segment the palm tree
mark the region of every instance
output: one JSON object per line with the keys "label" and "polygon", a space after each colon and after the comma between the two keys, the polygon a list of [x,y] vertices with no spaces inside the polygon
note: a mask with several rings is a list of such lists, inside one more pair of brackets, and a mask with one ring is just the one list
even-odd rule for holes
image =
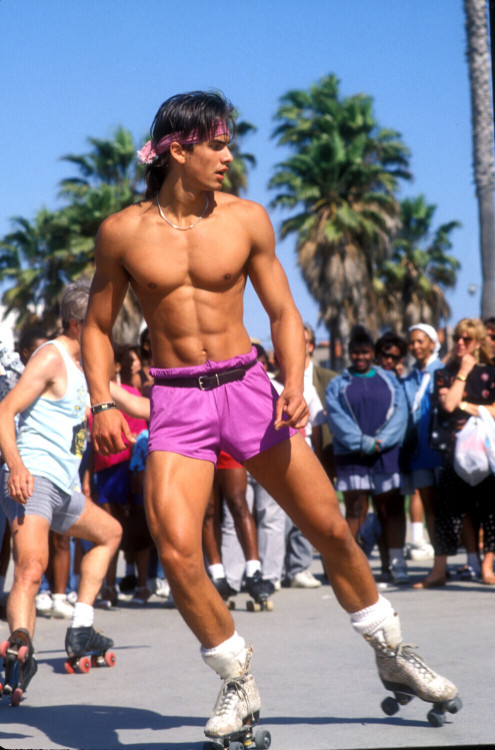
{"label": "palm tree", "polygon": [[373,99],[362,94],[344,98],[339,95],[339,80],[330,74],[307,91],[293,90],[284,95],[275,117],[280,123],[274,133],[280,145],[286,145],[295,153],[277,166],[269,186],[279,191],[272,202],[273,206],[300,210],[282,223],[281,237],[296,232],[298,261],[308,288],[319,304],[320,314],[330,333],[332,365],[336,339],[341,338],[345,351],[350,328],[356,322],[365,324],[373,331],[377,330],[373,281],[376,266],[389,255],[393,235],[398,228],[399,206],[395,196],[399,179],[409,179],[408,164],[409,152],[396,131],[380,128],[373,115]]}
{"label": "palm tree", "polygon": [[427,204],[424,195],[401,201],[400,229],[393,242],[391,258],[384,261],[377,270],[374,284],[378,305],[379,323],[402,333],[406,332],[410,325],[420,322],[425,322],[437,327],[450,316],[450,309],[443,290],[454,287],[456,282],[456,271],[460,266],[459,261],[447,252],[453,247],[450,237],[453,230],[461,225],[458,221],[450,221],[433,230],[432,221],[437,206]]}
{"label": "palm tree", "polygon": [[494,197],[494,141],[492,109],[490,43],[487,17],[488,9],[486,0],[464,0],[467,38],[467,53],[470,83],[472,123],[474,178],[479,211],[480,243],[483,282],[482,287],[481,315],[484,319],[495,315],[495,220]]}

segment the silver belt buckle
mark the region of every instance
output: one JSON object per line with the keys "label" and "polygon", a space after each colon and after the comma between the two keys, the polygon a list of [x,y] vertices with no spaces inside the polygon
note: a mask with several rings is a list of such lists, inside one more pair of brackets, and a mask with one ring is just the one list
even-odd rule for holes
{"label": "silver belt buckle", "polygon": [[198,381],[200,390],[204,391],[209,389],[204,385],[203,384],[204,380],[208,377],[207,375],[203,375],[198,377]]}

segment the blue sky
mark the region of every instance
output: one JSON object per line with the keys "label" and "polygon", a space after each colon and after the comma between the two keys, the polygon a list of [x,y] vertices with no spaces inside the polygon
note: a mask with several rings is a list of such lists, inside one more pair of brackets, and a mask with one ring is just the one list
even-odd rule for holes
{"label": "blue sky", "polygon": [[[250,177],[248,197],[267,206],[272,196],[267,187],[274,166],[285,155],[272,138],[273,118],[281,96],[292,87],[304,89],[331,72],[338,76],[344,96],[362,92],[374,97],[374,113],[380,125],[398,130],[412,153],[411,166],[415,181],[403,187],[402,196],[425,194],[427,202],[438,205],[434,225],[455,219],[463,225],[453,233],[454,255],[463,263],[456,290],[448,294],[453,323],[463,316],[479,316],[481,279],[476,199],[473,187],[470,106],[462,0],[227,0],[183,0],[179,3],[155,0],[0,0],[1,170],[0,235],[11,230],[10,217],[20,215],[32,220],[40,207],[57,208],[57,183],[74,172],[59,159],[64,153],[85,153],[89,136],[107,138],[122,123],[142,143],[160,103],[173,94],[194,89],[220,89],[259,130],[242,144],[259,162]],[[293,237],[277,246],[303,319],[316,327],[318,311],[301,278],[295,260]],[[245,321],[250,334],[269,343],[269,322],[250,288],[246,297]],[[270,211],[276,231],[286,214]],[[322,326],[317,331],[318,339],[326,336]],[[474,296],[467,291],[472,284],[476,287]]]}

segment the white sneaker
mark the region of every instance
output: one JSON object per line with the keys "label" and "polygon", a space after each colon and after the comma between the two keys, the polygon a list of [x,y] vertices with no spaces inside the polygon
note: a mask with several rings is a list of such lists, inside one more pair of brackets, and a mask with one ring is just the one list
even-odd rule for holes
{"label": "white sneaker", "polygon": [[390,568],[393,583],[398,585],[405,584],[409,584],[409,578],[406,561],[402,558],[395,558],[391,561]]}
{"label": "white sneaker", "polygon": [[307,569],[296,574],[290,582],[290,587],[299,588],[316,588],[321,586],[321,582],[317,579],[314,576],[309,569]]}
{"label": "white sneaker", "polygon": [[52,604],[51,609],[51,613],[52,617],[59,619],[72,619],[74,611],[74,607],[67,599],[67,597],[57,597],[57,595],[54,595]]}
{"label": "white sneaker", "polygon": [[45,591],[36,595],[35,600],[35,604],[36,610],[38,614],[50,617],[53,601],[50,592]]}
{"label": "white sneaker", "polygon": [[406,553],[406,557],[414,561],[419,561],[431,559],[434,557],[434,547],[429,543],[425,541],[419,544],[412,544],[407,546]]}
{"label": "white sneaker", "polygon": [[170,586],[167,580],[157,577],[158,578],[148,579],[148,589],[155,595],[159,597],[164,599],[168,599],[170,592]]}

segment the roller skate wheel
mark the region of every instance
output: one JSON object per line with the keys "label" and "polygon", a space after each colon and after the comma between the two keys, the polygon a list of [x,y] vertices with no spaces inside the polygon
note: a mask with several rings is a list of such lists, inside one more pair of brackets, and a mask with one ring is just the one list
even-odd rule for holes
{"label": "roller skate wheel", "polygon": [[64,666],[66,673],[70,674],[74,674],[75,672],[74,666],[70,660],[66,660],[68,661],[65,661]]}
{"label": "roller skate wheel", "polygon": [[255,746],[257,750],[261,750],[269,748],[271,745],[271,735],[269,731],[260,729],[256,731],[255,736]]}
{"label": "roller skate wheel", "polygon": [[396,699],[389,696],[382,701],[381,706],[384,713],[389,716],[393,716],[398,712],[400,707],[398,702]]}
{"label": "roller skate wheel", "polygon": [[227,606],[229,610],[235,610],[236,606],[236,602],[232,600],[228,600],[227,602]]}
{"label": "roller skate wheel", "polygon": [[83,673],[87,673],[90,671],[91,667],[91,661],[89,657],[81,657],[78,662],[78,666],[79,670]]}
{"label": "roller skate wheel", "polygon": [[273,611],[274,607],[273,602],[269,600],[268,599],[265,603],[265,605],[264,609],[267,611]]}
{"label": "roller skate wheel", "polygon": [[0,644],[0,655],[4,658],[6,657],[7,651],[10,645],[9,641],[8,641],[3,640]]}
{"label": "roller skate wheel", "polygon": [[16,688],[13,692],[11,698],[11,706],[16,707],[20,704],[23,692],[21,688]]}
{"label": "roller skate wheel", "polygon": [[252,600],[248,600],[246,606],[247,610],[253,612],[260,612],[261,610],[261,606],[259,603]]}
{"label": "roller skate wheel", "polygon": [[449,713],[454,714],[461,710],[462,706],[463,706],[461,698],[457,695],[455,698],[448,702],[447,706],[446,704],[446,709]]}
{"label": "roller skate wheel", "polygon": [[116,662],[116,656],[114,652],[106,652],[104,656],[104,662],[108,667],[112,667],[115,666]]}
{"label": "roller skate wheel", "polygon": [[434,708],[427,713],[427,718],[431,726],[435,727],[439,727],[443,726],[446,720],[445,714],[439,711]]}
{"label": "roller skate wheel", "polygon": [[19,648],[17,655],[17,661],[24,663],[28,657],[29,653],[29,647],[24,645]]}

